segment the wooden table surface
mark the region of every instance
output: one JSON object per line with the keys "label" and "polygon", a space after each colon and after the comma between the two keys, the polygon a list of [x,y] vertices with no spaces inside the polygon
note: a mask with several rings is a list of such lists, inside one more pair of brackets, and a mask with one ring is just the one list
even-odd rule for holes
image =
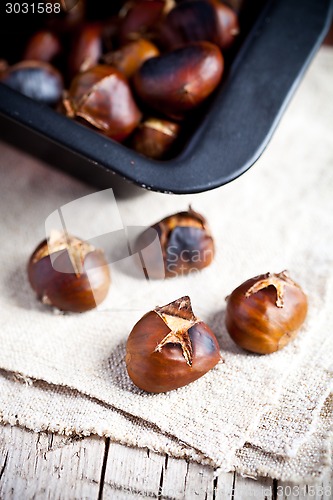
{"label": "wooden table surface", "polygon": [[150,498],[164,499],[209,500],[279,500],[283,499],[316,500],[328,500],[333,498],[333,474],[327,475],[324,481],[315,486],[284,483],[268,478],[263,478],[256,481],[231,473],[224,473],[216,477],[212,468],[154,453],[146,449],[132,449],[99,437],[67,437],[46,433],[36,433],[8,425],[0,427],[0,500],[26,500],[33,499],[42,500],[109,499],[122,500]]}

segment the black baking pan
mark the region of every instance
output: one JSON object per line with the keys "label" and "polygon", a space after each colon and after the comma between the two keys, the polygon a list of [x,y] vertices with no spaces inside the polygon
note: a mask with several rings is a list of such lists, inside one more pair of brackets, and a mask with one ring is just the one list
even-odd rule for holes
{"label": "black baking pan", "polygon": [[220,89],[201,117],[197,126],[174,157],[166,161],[154,161],[136,153],[127,147],[103,136],[28,98],[0,83],[0,125],[3,138],[33,152],[71,174],[100,187],[111,187],[118,176],[145,188],[168,193],[196,193],[216,188],[233,180],[252,166],[264,150],[287,104],[300,81],[308,65],[322,41],[329,27],[332,16],[332,2],[328,0],[273,0],[260,4],[260,8],[232,60]]}

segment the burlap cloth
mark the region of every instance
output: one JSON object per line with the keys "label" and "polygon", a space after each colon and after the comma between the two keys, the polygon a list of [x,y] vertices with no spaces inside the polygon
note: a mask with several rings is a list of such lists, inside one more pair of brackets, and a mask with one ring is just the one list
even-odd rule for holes
{"label": "burlap cloth", "polygon": [[[111,265],[113,283],[106,301],[98,310],[83,314],[57,314],[38,303],[27,282],[26,262],[34,247],[45,235],[45,219],[54,211],[72,201],[91,194],[94,190],[5,145],[1,145],[1,235],[0,258],[1,273],[0,354],[0,420],[39,431],[46,430],[69,434],[104,435],[125,444],[143,447],[212,465],[222,471],[235,470],[249,476],[265,475],[293,481],[320,480],[331,465],[333,422],[333,331],[332,305],[333,299],[333,84],[333,50],[321,48],[264,155],[251,170],[230,184],[214,191],[190,196],[173,196],[146,192],[137,198],[117,200],[123,226],[148,225],[169,214],[186,208],[189,203],[208,218],[216,241],[217,254],[214,263],[201,273],[181,278],[152,282],[128,271],[123,261]],[[210,325],[218,337],[225,362],[220,364],[198,381],[182,389],[159,395],[147,394],[134,387],[127,375],[124,362],[125,342],[134,323],[147,311],[186,294],[191,295],[194,312]],[[310,308],[306,323],[296,340],[280,352],[265,356],[245,353],[230,340],[224,326],[225,297],[246,278],[269,271],[277,272],[287,268],[292,277],[301,284],[308,295]],[[106,191],[105,196],[87,197],[72,229],[78,235],[87,234],[87,228],[97,235],[107,231],[111,198]]]}

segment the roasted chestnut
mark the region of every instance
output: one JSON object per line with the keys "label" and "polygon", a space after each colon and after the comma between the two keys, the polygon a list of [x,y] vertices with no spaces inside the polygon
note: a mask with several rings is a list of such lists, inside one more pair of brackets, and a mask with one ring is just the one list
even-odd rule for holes
{"label": "roasted chestnut", "polygon": [[209,41],[215,44],[218,44],[218,38],[217,19],[215,10],[212,4],[204,0],[189,0],[179,4],[173,9],[168,14],[163,20],[159,27],[159,39],[161,44],[168,49],[173,49],[183,45],[188,42],[205,41]]}
{"label": "roasted chestnut", "polygon": [[[66,34],[73,31],[75,29],[83,22],[86,14],[86,0],[59,0],[49,0],[49,3],[56,4],[52,10],[56,14],[54,15],[47,14],[46,24],[49,28],[58,33],[62,34]],[[60,13],[59,10],[59,5],[60,7]]]}
{"label": "roasted chestnut", "polygon": [[69,73],[71,77],[74,77],[77,73],[88,70],[94,66],[96,66],[102,54],[102,27],[100,23],[90,23],[84,25],[74,37],[69,58]]}
{"label": "roasted chestnut", "polygon": [[65,96],[63,103],[68,116],[73,118],[78,117],[84,120],[109,137],[119,141],[123,140],[133,131],[140,121],[141,114],[134,100],[130,89],[126,79],[120,71],[110,66],[104,65],[98,65],[90,69],[77,75],[72,82],[67,96]]}
{"label": "roasted chestnut", "polygon": [[186,43],[198,41],[208,41],[217,45],[222,49],[229,47],[234,42],[235,36],[239,31],[238,17],[232,9],[218,0],[189,0],[179,4],[173,9],[168,14],[160,24],[159,33],[160,42],[168,49],[173,49]]}
{"label": "roasted chestnut", "polygon": [[48,63],[41,61],[23,61],[10,67],[1,74],[1,81],[5,84],[17,91],[33,99],[45,104],[54,105],[61,99],[63,90],[63,80],[61,75],[58,70]]}
{"label": "roasted chestnut", "polygon": [[239,24],[238,17],[235,11],[227,5],[223,3],[218,0],[209,0],[212,5],[214,6],[217,18],[217,26],[218,40],[217,45],[223,50],[224,50],[232,46],[234,42],[236,37],[240,33],[240,28]]}
{"label": "roasted chestnut", "polygon": [[129,376],[136,386],[148,392],[157,393],[169,391],[186,385],[198,379],[214,367],[221,359],[218,342],[214,334],[207,325],[194,316],[189,296],[186,296],[162,307],[157,307],[142,317],[133,328],[128,339],[126,349],[126,365]]}
{"label": "roasted chestnut", "polygon": [[154,159],[161,159],[167,154],[174,144],[178,136],[180,129],[180,124],[168,120],[164,120],[156,118],[149,118],[139,125],[139,126],[134,133],[132,138],[131,145],[137,152]]}
{"label": "roasted chestnut", "polygon": [[[138,238],[135,245],[135,250],[139,252],[145,249],[145,261],[148,278],[157,279],[167,277],[174,277],[178,275],[183,275],[200,270],[208,266],[212,261],[214,257],[214,242],[209,229],[207,222],[203,216],[189,207],[189,210],[171,215],[167,217],[155,224],[149,229],[143,232]],[[159,238],[163,257],[164,269],[161,268],[158,249],[155,245],[151,245],[152,229],[155,230]]]}
{"label": "roasted chestnut", "polygon": [[267,273],[248,280],[235,289],[227,299],[226,316],[225,320],[227,329],[232,339],[241,347],[249,351],[261,354],[271,353],[281,349],[295,337],[307,315],[307,298],[301,287],[292,280],[285,271],[277,274]]}
{"label": "roasted chestnut", "polygon": [[224,64],[222,55],[218,47],[208,42],[197,42],[185,46],[146,61],[140,68],[133,78],[134,87],[139,97],[147,104],[156,110],[173,119],[181,119],[189,111],[196,107],[212,93],[221,80]]}
{"label": "roasted chestnut", "polygon": [[164,0],[141,0],[133,2],[127,2],[121,10],[120,15],[119,38],[121,46],[122,45],[145,36],[151,28],[155,26],[162,17],[165,9],[165,4]]}
{"label": "roasted chestnut", "polygon": [[32,35],[28,41],[24,51],[23,60],[37,60],[47,62],[51,62],[55,57],[59,55],[62,49],[61,43],[57,35],[52,32],[48,30],[41,30]]}
{"label": "roasted chestnut", "polygon": [[153,43],[145,39],[141,38],[125,45],[118,50],[108,53],[103,56],[103,60],[105,63],[113,66],[120,70],[129,80],[146,60],[159,55],[159,50]]}
{"label": "roasted chestnut", "polygon": [[42,242],[37,246],[29,260],[28,267],[28,279],[39,300],[46,304],[64,311],[83,312],[94,308],[104,300],[108,292],[110,284],[110,275],[109,268],[102,250],[96,249],[88,243],[67,234],[54,232],[49,239]]}

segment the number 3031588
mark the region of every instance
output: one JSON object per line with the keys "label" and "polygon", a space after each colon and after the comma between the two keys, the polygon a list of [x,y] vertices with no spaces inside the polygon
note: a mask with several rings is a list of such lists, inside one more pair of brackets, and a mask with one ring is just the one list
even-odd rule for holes
{"label": "number 3031588", "polygon": [[43,13],[50,14],[54,13],[57,14],[61,12],[61,7],[60,3],[49,3],[51,2],[46,3],[42,2],[34,3],[17,3],[19,2],[11,3],[5,3],[5,12],[8,14],[45,14]]}

